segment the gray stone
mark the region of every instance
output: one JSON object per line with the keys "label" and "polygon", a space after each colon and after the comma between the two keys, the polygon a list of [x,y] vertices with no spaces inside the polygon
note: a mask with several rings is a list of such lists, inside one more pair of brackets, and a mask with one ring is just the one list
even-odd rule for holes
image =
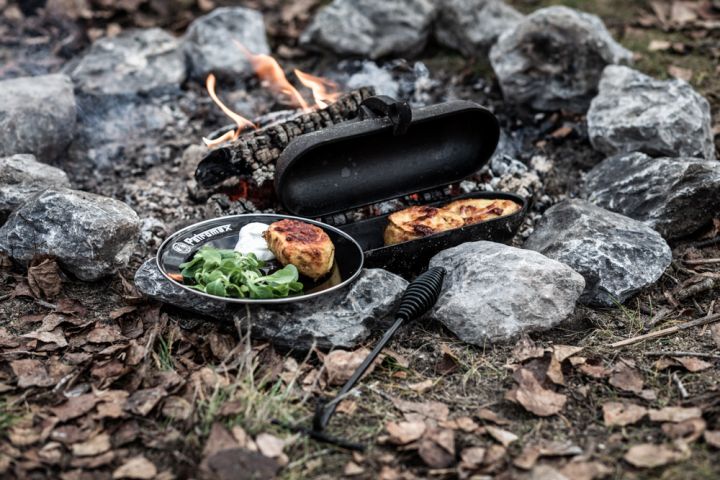
{"label": "gray stone", "polygon": [[608,158],[599,164],[588,173],[582,189],[583,196],[596,205],[641,221],[658,231],[666,238],[675,239],[692,234],[711,223],[720,213],[720,162],[693,158],[652,158],[642,153],[632,153]]}
{"label": "gray stone", "polygon": [[448,271],[440,297],[432,312],[432,316],[440,321],[463,341],[482,346],[487,341],[502,341],[516,337],[524,332],[548,329],[569,318],[585,285],[582,276],[565,265],[535,252],[516,248],[492,242],[480,241],[460,245],[437,254],[430,262],[430,266],[444,266]]}
{"label": "gray stone", "polygon": [[570,200],[559,203],[548,209],[525,244],[525,248],[538,251],[551,258],[567,264],[585,278],[586,287],[580,300],[587,304],[599,306],[610,306],[623,302],[642,289],[651,285],[659,279],[672,260],[671,250],[660,234],[641,222],[606,210],[581,200]]}
{"label": "gray stone", "polygon": [[468,56],[484,57],[499,36],[506,31],[516,26],[524,16],[501,0],[442,0],[438,6],[438,13],[434,28],[434,36],[440,44],[457,50]]}
{"label": "gray stone", "polygon": [[82,92],[99,95],[134,94],[160,89],[177,89],[186,77],[185,59],[178,42],[172,35],[158,28],[127,30],[116,37],[103,37],[94,42],[89,50],[72,70],[71,76]]}
{"label": "gray stone", "polygon": [[712,160],[716,159],[709,102],[700,95],[685,81],[676,79],[666,81],[656,80],[635,70],[622,66],[609,66],[604,71],[600,83],[598,96],[593,100],[587,115],[589,137],[594,148],[609,155],[639,151],[655,156],[686,157],[696,157]]}
{"label": "gray stone", "polygon": [[7,217],[13,210],[27,201],[36,194],[50,187],[69,187],[70,183],[64,171],[46,164],[37,161],[33,155],[27,154],[19,154],[0,158],[0,225],[4,222]]}
{"label": "gray stone", "polygon": [[389,71],[379,67],[374,61],[364,61],[361,70],[355,73],[347,80],[346,85],[347,89],[355,89],[369,86],[374,88],[377,95],[386,95],[395,98],[399,98],[400,86]]}
{"label": "gray stone", "polygon": [[262,13],[255,10],[241,7],[224,7],[215,9],[207,15],[198,18],[191,23],[182,41],[183,49],[186,53],[192,76],[204,80],[209,73],[231,77],[247,77],[253,74],[253,69],[245,53],[235,45],[234,41],[238,42],[252,54],[270,54],[270,48],[267,42]]}
{"label": "gray stone", "polygon": [[230,320],[235,316],[252,325],[253,336],[270,340],[275,344],[297,349],[308,349],[314,344],[321,348],[333,348],[337,347],[352,348],[365,341],[374,329],[387,327],[397,304],[408,282],[400,277],[381,269],[366,269],[355,282],[343,289],[306,301],[274,306],[251,306],[249,319],[245,306],[210,300],[190,293],[168,281],[160,272],[154,259],[145,262],[135,275],[135,284],[142,293],[154,299],[187,310],[221,320]]}
{"label": "gray stone", "polygon": [[4,156],[25,153],[32,154],[44,161],[50,161],[61,155],[73,138],[76,120],[76,106],[72,83],[67,76],[59,74],[19,78],[0,81],[0,156]]}
{"label": "gray stone", "polygon": [[391,55],[400,56],[412,56],[419,53],[425,45],[436,10],[430,0],[404,0],[388,1],[366,0],[334,0],[331,4],[322,8],[315,16],[313,20],[300,39],[301,45],[312,46],[331,51],[342,56],[361,56],[373,59]]}
{"label": "gray stone", "polygon": [[133,162],[133,166],[143,169],[170,159],[173,153],[164,139],[183,138],[189,121],[175,95],[168,93],[146,98],[141,96],[87,95],[83,94],[78,96],[79,115],[76,137],[69,149],[69,155],[77,168],[89,168],[93,170],[104,170],[116,166],[127,169],[128,162]]}
{"label": "gray stone", "polygon": [[490,59],[506,100],[518,104],[528,105],[536,109],[549,111],[563,109],[578,112],[584,112],[597,92],[598,84],[604,68],[610,64],[630,62],[633,54],[614,41],[599,17],[564,7],[550,7],[538,10],[527,16],[512,29],[502,34],[490,51]]}
{"label": "gray stone", "polygon": [[62,267],[82,280],[92,281],[113,273],[116,269],[126,265],[136,244],[140,222],[134,211],[123,202],[98,195],[64,188],[52,188],[40,193],[13,212],[0,230],[0,249],[22,264],[27,264],[37,254],[48,254],[56,257]]}

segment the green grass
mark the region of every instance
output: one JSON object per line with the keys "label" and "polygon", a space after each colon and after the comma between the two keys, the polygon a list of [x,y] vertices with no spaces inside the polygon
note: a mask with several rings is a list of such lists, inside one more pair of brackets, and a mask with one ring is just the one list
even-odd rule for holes
{"label": "green grass", "polygon": [[174,370],[174,363],[172,355],[172,351],[173,339],[169,337],[167,341],[162,337],[158,337],[158,348],[155,356],[158,367],[160,370],[167,371]]}

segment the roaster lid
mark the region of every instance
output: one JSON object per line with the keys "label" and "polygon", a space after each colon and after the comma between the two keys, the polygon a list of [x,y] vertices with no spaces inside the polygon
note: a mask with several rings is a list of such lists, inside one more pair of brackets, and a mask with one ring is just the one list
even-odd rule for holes
{"label": "roaster lid", "polygon": [[473,102],[455,101],[419,108],[412,111],[411,120],[409,106],[385,97],[373,97],[364,102],[363,112],[371,118],[343,123],[336,126],[299,136],[286,147],[278,160],[276,168],[275,187],[281,204],[290,213],[305,217],[320,217],[426,190],[438,188],[460,181],[478,171],[494,153],[499,137],[499,123],[490,111]]}

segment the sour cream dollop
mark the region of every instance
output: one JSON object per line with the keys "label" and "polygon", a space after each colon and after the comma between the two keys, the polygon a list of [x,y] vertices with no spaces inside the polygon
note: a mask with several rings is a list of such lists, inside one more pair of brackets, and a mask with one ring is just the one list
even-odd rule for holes
{"label": "sour cream dollop", "polygon": [[240,229],[238,241],[234,250],[244,254],[254,253],[259,260],[266,261],[275,259],[274,254],[270,251],[266,242],[262,235],[270,226],[266,224],[257,222],[253,222],[246,225]]}

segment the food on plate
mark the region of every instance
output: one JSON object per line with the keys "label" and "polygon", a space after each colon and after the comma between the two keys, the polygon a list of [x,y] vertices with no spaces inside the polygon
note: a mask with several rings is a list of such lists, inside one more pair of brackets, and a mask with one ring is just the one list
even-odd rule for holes
{"label": "food on plate", "polygon": [[384,232],[384,240],[386,245],[390,245],[407,241],[427,236],[436,233],[463,226],[464,222],[460,215],[438,208],[426,206],[414,206],[394,213],[388,217],[389,223]]}
{"label": "food on plate", "polygon": [[195,253],[191,260],[180,265],[183,282],[192,288],[215,296],[237,298],[265,299],[286,297],[303,292],[303,284],[298,281],[299,276],[297,268],[292,265],[287,265],[271,274],[265,274],[261,269],[265,267],[265,263],[257,258],[253,253],[245,254],[233,250],[216,248],[205,246]]}
{"label": "food on plate", "polygon": [[414,206],[392,213],[388,218],[388,224],[384,233],[384,239],[385,245],[391,245],[427,236],[449,230],[512,214],[522,207],[514,201],[501,199],[465,199],[455,201],[442,207]]}
{"label": "food on plate", "polygon": [[270,250],[266,241],[263,236],[264,232],[270,227],[266,223],[252,222],[247,224],[240,229],[238,241],[234,249],[243,254],[253,253],[259,260],[264,261],[274,260],[275,256]]}
{"label": "food on plate", "polygon": [[463,217],[465,225],[469,225],[496,218],[514,213],[520,209],[520,205],[510,200],[498,199],[465,199],[455,201],[441,208]]}
{"label": "food on plate", "polygon": [[273,223],[263,234],[270,250],[281,264],[286,265],[292,264],[298,269],[300,273],[315,280],[319,279],[331,271],[334,263],[334,254],[335,248],[331,240],[325,231],[317,226],[294,219],[285,219]]}

